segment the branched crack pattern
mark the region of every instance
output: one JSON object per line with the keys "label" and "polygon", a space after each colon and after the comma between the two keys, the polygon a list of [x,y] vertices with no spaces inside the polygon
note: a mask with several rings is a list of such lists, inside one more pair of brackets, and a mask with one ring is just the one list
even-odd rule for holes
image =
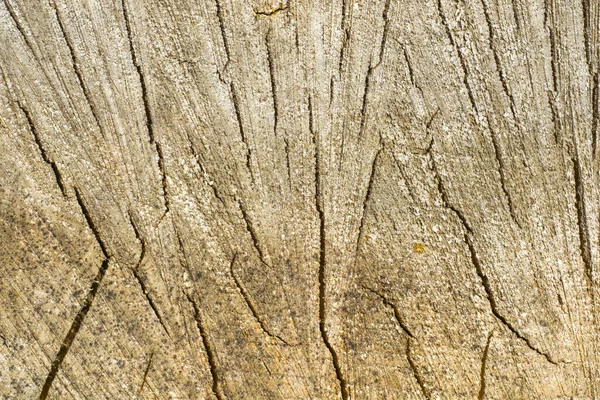
{"label": "branched crack pattern", "polygon": [[349,400],[349,395],[346,381],[341,370],[340,363],[337,353],[331,344],[327,330],[325,321],[326,315],[325,303],[326,291],[326,257],[325,214],[323,204],[324,200],[321,186],[320,163],[320,147],[317,138],[317,134],[314,125],[314,115],[313,110],[312,97],[308,96],[309,122],[309,128],[312,134],[314,147],[315,167],[315,205],[319,219],[319,239],[320,243],[319,254],[319,326],[322,339],[331,356],[337,379],[340,385],[340,391],[343,400]]}
{"label": "branched crack pattern", "polygon": [[[444,12],[441,0],[438,0],[437,5],[439,15],[446,32],[446,34],[458,57],[463,74],[463,83],[466,88],[470,103],[475,114],[479,114],[473,90],[469,82],[469,70],[467,66],[467,62],[462,49],[457,43],[451,31],[450,26]],[[489,47],[492,52],[500,80],[504,91],[509,100],[511,112],[516,123],[516,114],[514,98],[510,92],[499,54],[494,44],[495,38],[488,8],[484,0],[481,0],[488,30],[489,40]],[[503,159],[503,155],[499,146],[497,135],[492,126],[488,117],[488,125],[500,176],[501,187],[507,201],[510,215],[514,222],[520,227],[522,226],[516,214],[515,208],[509,191],[506,184],[505,164]]]}
{"label": "branched crack pattern", "polygon": [[[246,148],[246,165],[253,183],[255,179],[252,167],[252,150],[245,131],[242,119],[241,110],[241,105],[238,93],[232,80],[229,85],[234,111],[241,138]],[[223,7],[220,0],[215,0],[216,12],[226,57],[225,66],[229,65],[231,58],[231,52],[229,43],[225,28]]]}
{"label": "branched crack pattern", "polygon": [[423,379],[411,355],[411,346],[412,340],[416,340],[413,334],[404,322],[396,305],[392,302],[383,294],[367,286],[362,286],[362,288],[372,293],[380,298],[384,305],[392,309],[394,317],[397,323],[407,337],[407,342],[405,350],[406,358],[413,375],[419,387],[425,398],[429,399],[430,395],[427,390]]}
{"label": "branched crack pattern", "polygon": [[[516,123],[517,121],[515,100],[509,88],[506,76],[501,61],[499,52],[495,43],[496,39],[489,11],[485,0],[481,0],[485,18],[487,24],[489,40],[489,48],[492,53],[498,74],[504,93],[508,99],[513,119]],[[507,188],[506,182],[504,158],[499,145],[497,134],[493,128],[490,120],[488,116],[488,125],[490,132],[496,160],[498,164],[498,168],[500,176],[501,187],[504,193],[508,203],[509,211],[511,217],[519,227],[522,227],[519,220],[516,216],[515,208],[510,193]]]}
{"label": "branched crack pattern", "polygon": [[[319,220],[319,327],[322,339],[331,356],[343,400],[349,399],[347,384],[343,376],[338,355],[331,344],[326,325],[326,228],[319,145],[314,124],[312,97],[308,96],[309,122],[315,148],[315,205]],[[79,311],[75,317],[53,361],[40,395],[40,400],[45,400],[64,360],[92,305],[112,259],[78,188],[74,187],[75,197],[87,224],[99,246],[104,258]],[[557,364],[550,355],[538,349],[503,316],[499,312],[489,279],[483,270],[473,242],[473,231],[465,216],[449,200],[431,148],[429,154],[438,189],[445,207],[454,213],[464,228],[464,238],[477,274],[481,281],[493,314],[500,321],[532,350],[553,364]],[[150,142],[156,148],[166,211],[169,211],[164,160],[161,146],[155,139],[153,121],[148,99],[146,80],[135,51],[126,0],[122,0],[123,15],[133,64],[139,77],[147,129]],[[586,219],[584,197],[579,159],[573,159],[581,251],[588,279],[592,279],[590,248]],[[216,356],[203,323],[200,309],[192,297],[186,293],[187,298],[193,307],[194,318],[205,349],[213,381],[212,390],[217,399],[225,399],[219,376]],[[427,395],[425,385],[411,356],[410,345],[414,336],[403,321],[396,306],[383,295],[372,289],[366,288],[380,298],[384,305],[391,308],[398,325],[408,337],[406,351],[406,357],[421,390]],[[62,194],[67,195],[57,163],[48,156],[28,110],[18,101],[18,106],[24,115],[42,158],[51,168]],[[130,214],[130,221],[136,237],[141,243],[140,258],[132,271],[153,311],[166,333],[170,335],[139,273],[139,268],[146,254],[146,244]],[[65,29],[58,10],[54,8],[59,26],[68,47],[76,77],[90,106],[92,114],[99,126],[100,122],[79,68],[75,51]],[[258,324],[267,335],[287,344],[283,339],[270,331],[260,316],[254,303],[234,270],[235,254],[230,265],[230,272],[237,288]],[[366,118],[371,75],[381,62],[388,28],[388,13],[390,0],[386,0],[384,11],[385,24],[378,64],[369,67],[365,80],[360,132],[364,130]],[[478,112],[468,80],[468,72],[464,58],[451,33],[442,9],[441,0],[437,0],[439,12],[452,45],[456,48],[464,74],[464,80],[473,108]],[[371,195],[377,161],[380,154],[381,148],[375,156],[363,205],[357,247],[363,234],[365,211]],[[274,110],[274,131],[277,131],[278,119],[276,89],[270,44],[267,39],[267,51]],[[261,261],[267,265],[254,228],[244,207],[240,201],[240,209],[247,228]],[[483,399],[485,392],[485,370],[492,334],[488,336],[481,363],[479,399]],[[243,141],[247,144],[247,165],[250,172],[250,151],[244,134],[236,92],[232,82],[231,89],[235,111]],[[511,111],[515,114],[514,101],[508,89],[497,53],[491,43],[502,85],[511,102]],[[512,203],[504,184],[504,176],[497,143],[493,140],[496,156],[500,165],[503,190],[507,196],[512,215]],[[139,391],[144,388],[154,354],[151,353]],[[14,11],[7,0],[3,0],[12,18],[16,21]],[[492,42],[493,36],[487,9],[483,3]],[[229,57],[229,53],[224,29],[220,20],[225,48]],[[344,10],[342,26],[346,36],[346,4]],[[346,45],[347,35],[340,52],[341,66]],[[596,74],[593,98],[597,98],[597,78]],[[31,48],[21,27],[17,22],[17,27]],[[409,73],[414,84],[412,69]],[[594,125],[597,118],[594,108]]]}
{"label": "branched crack pattern", "polygon": [[74,189],[77,202],[86,221],[89,228],[92,232],[102,252],[104,258],[96,276],[92,282],[88,293],[80,310],[75,317],[67,334],[63,341],[59,350],[51,364],[51,368],[42,388],[40,396],[40,400],[44,400],[47,398],[49,391],[62,363],[68,352],[84,320],[92,305],[101,283],[108,269],[110,262],[110,257],[106,247],[78,189],[75,187]]}
{"label": "branched crack pattern", "polygon": [[473,231],[466,218],[461,211],[451,204],[439,173],[433,152],[433,146],[434,142],[433,138],[431,144],[428,150],[432,169],[434,173],[438,190],[441,196],[444,207],[452,211],[460,221],[464,229],[464,240],[469,250],[471,261],[481,281],[493,315],[517,337],[523,341],[529,348],[539,355],[543,356],[550,363],[556,365],[558,364],[548,353],[544,352],[533,345],[530,340],[518,331],[499,311],[497,303],[488,277],[484,272],[474,246],[472,238],[473,236]]}
{"label": "branched crack pattern", "polygon": [[171,337],[170,333],[160,314],[156,305],[150,296],[145,281],[142,277],[139,271],[140,266],[144,259],[146,252],[146,242],[141,236],[141,235],[130,213],[129,219],[135,234],[137,240],[139,240],[141,244],[141,248],[139,260],[135,266],[131,268],[134,277],[138,283],[147,301],[160,324],[168,337]]}
{"label": "branched crack pattern", "polygon": [[376,295],[382,300],[383,304],[387,306],[392,309],[394,317],[397,323],[406,335],[410,337],[410,338],[414,338],[414,336],[402,319],[399,311],[396,305],[390,301],[387,297],[375,290],[364,285],[363,288]]}
{"label": "branched crack pattern", "polygon": [[288,343],[280,336],[271,332],[266,323],[260,315],[254,302],[248,293],[240,279],[235,272],[234,267],[237,257],[235,253],[230,264],[230,273],[232,277],[237,288],[249,309],[254,318],[258,323],[264,333],[270,337],[277,340],[282,343],[287,345]]}

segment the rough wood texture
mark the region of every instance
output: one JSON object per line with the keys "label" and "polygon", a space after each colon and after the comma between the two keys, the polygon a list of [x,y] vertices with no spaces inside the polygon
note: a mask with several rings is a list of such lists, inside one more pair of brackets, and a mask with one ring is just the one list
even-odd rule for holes
{"label": "rough wood texture", "polygon": [[598,302],[600,231],[598,147],[599,87],[599,3],[594,0],[340,0],[336,1],[192,0],[1,0],[0,15],[0,397],[10,399],[563,399],[600,397]]}

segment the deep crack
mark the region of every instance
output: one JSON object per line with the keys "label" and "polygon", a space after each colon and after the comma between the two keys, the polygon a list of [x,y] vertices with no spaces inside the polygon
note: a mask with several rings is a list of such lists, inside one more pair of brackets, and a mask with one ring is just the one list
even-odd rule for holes
{"label": "deep crack", "polygon": [[325,321],[326,315],[325,305],[326,289],[326,280],[325,275],[327,266],[326,259],[325,213],[323,207],[323,196],[321,187],[320,160],[319,144],[317,138],[317,134],[314,128],[312,98],[311,96],[308,97],[309,119],[309,127],[313,137],[313,144],[315,148],[315,205],[317,213],[319,217],[319,275],[319,328],[322,339],[331,356],[333,365],[340,388],[341,395],[343,400],[349,400],[349,395],[347,387],[347,383],[341,370],[339,359],[337,353],[331,344],[327,330]]}
{"label": "deep crack", "polygon": [[196,303],[190,295],[185,294],[189,302],[192,304],[194,313],[194,318],[196,322],[197,328],[200,334],[206,354],[212,379],[212,392],[218,400],[224,400],[226,397],[223,392],[219,375],[219,369],[217,363],[216,354],[209,340],[208,335],[203,323],[200,309]]}
{"label": "deep crack", "polygon": [[164,167],[164,160],[162,150],[155,137],[154,126],[148,94],[146,78],[136,52],[133,39],[133,35],[130,22],[129,11],[127,5],[127,0],[121,0],[122,11],[129,47],[132,62],[138,75],[140,86],[146,126],[150,144],[154,146],[158,159],[158,166],[161,177],[161,182],[163,193],[163,198],[165,210],[165,214],[169,212],[169,204],[166,186],[166,175]]}
{"label": "deep crack", "polygon": [[394,317],[396,321],[405,334],[411,338],[414,338],[414,336],[402,319],[399,311],[395,304],[390,301],[382,294],[377,291],[366,286],[362,286],[363,288],[376,295],[382,300],[383,304],[391,308],[393,312]]}
{"label": "deep crack", "polygon": [[230,264],[230,273],[232,277],[237,288],[249,309],[254,318],[258,323],[264,333],[270,337],[286,345],[289,345],[282,337],[278,335],[273,333],[268,327],[265,321],[260,315],[254,302],[248,293],[243,284],[235,272],[234,267],[237,256],[235,253]]}
{"label": "deep crack", "polygon": [[76,186],[74,189],[77,201],[88,225],[100,247],[105,258],[103,261],[95,278],[92,282],[88,293],[80,310],[75,317],[68,332],[63,341],[59,350],[51,364],[51,367],[43,386],[40,395],[40,400],[45,400],[47,397],[53,382],[57,375],[61,365],[69,351],[72,344],[81,327],[84,320],[92,305],[98,290],[109,266],[110,260],[106,247],[100,236],[98,231],[80,194]]}
{"label": "deep crack", "polygon": [[50,166],[53,172],[56,182],[64,197],[67,197],[66,189],[62,180],[62,176],[56,162],[51,159],[48,155],[42,143],[41,139],[31,116],[27,108],[25,108],[18,100],[16,103],[24,115],[27,121],[29,129],[33,136],[36,144],[41,155],[43,160]]}

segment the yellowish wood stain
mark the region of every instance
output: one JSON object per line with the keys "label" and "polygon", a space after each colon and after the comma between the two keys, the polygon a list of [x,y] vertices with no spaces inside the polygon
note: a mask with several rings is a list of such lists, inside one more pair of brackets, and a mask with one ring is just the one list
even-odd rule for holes
{"label": "yellowish wood stain", "polygon": [[423,244],[419,243],[415,243],[413,246],[413,250],[417,253],[421,254],[424,253],[425,250]]}

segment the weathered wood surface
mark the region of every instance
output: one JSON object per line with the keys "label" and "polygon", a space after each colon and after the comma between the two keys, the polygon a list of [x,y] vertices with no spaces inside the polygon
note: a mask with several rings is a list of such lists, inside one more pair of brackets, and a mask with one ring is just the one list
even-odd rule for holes
{"label": "weathered wood surface", "polygon": [[362,0],[269,2],[245,0],[1,0],[0,13],[0,397],[10,399],[464,399],[591,399],[600,396],[598,345],[599,180],[598,175],[598,2],[594,0]]}

